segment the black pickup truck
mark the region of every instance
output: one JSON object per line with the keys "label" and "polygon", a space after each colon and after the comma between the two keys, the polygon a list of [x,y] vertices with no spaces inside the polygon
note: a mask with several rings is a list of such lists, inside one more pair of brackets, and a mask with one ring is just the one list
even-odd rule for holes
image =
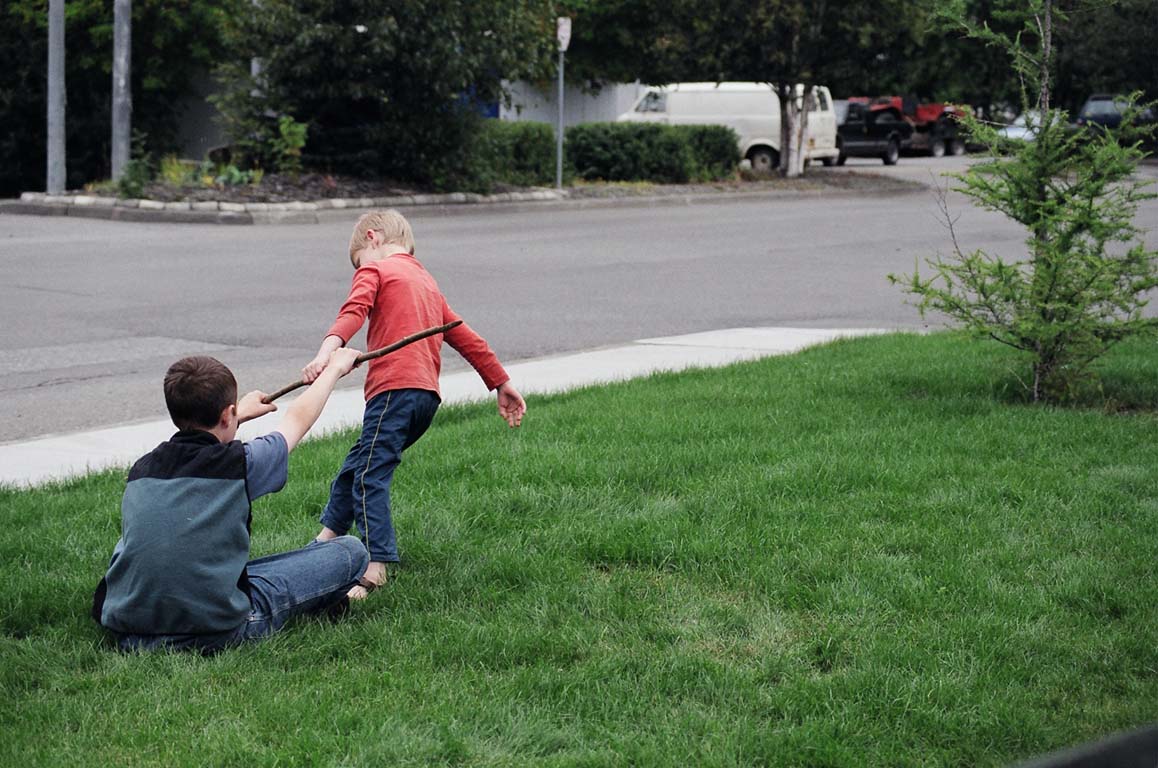
{"label": "black pickup truck", "polygon": [[914,129],[894,107],[872,107],[861,103],[836,100],[834,104],[837,121],[837,146],[840,152],[837,163],[842,166],[848,157],[880,157],[886,166],[896,164],[902,148],[911,140]]}

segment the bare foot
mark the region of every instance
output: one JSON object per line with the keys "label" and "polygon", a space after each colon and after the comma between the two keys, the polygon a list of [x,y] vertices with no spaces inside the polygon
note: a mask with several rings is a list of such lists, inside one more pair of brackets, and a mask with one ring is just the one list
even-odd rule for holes
{"label": "bare foot", "polygon": [[371,562],[360,580],[374,585],[368,588],[359,584],[354,586],[348,591],[347,596],[351,601],[358,601],[366,599],[371,591],[385,584],[388,579],[385,562]]}

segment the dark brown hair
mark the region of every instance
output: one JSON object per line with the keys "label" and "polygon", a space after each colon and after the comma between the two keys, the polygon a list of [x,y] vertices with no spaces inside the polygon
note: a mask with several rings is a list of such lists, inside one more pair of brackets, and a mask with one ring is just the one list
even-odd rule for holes
{"label": "dark brown hair", "polygon": [[173,422],[179,429],[211,429],[217,425],[221,412],[237,401],[237,386],[234,374],[223,364],[214,358],[205,356],[191,356],[177,361],[168,369],[164,381],[164,392],[167,407]]}

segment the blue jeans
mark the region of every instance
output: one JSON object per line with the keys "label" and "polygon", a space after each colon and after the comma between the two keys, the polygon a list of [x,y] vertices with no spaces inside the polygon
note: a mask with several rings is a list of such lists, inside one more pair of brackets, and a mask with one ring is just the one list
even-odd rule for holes
{"label": "blue jeans", "polygon": [[401,462],[403,451],[419,439],[430,425],[441,401],[434,392],[418,389],[400,389],[380,393],[367,402],[361,434],[349,452],[331,487],[330,497],[321,517],[321,524],[338,534],[345,534],[356,524],[374,562],[399,562],[399,557],[391,512],[390,487],[394,471]]}
{"label": "blue jeans", "polygon": [[168,649],[175,650],[195,650],[211,653],[249,641],[260,640],[280,630],[291,618],[301,615],[322,613],[338,605],[365,570],[369,562],[368,552],[357,538],[345,536],[324,543],[315,541],[305,548],[252,560],[247,564],[251,613],[246,622],[233,630],[212,634],[138,635],[114,633],[119,649],[123,651]]}

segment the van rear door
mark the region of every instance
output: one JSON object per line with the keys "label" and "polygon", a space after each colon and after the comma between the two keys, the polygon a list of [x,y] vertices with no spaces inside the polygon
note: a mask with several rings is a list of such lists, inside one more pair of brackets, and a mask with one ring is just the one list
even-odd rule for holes
{"label": "van rear door", "polygon": [[835,150],[836,142],[836,119],[829,90],[825,87],[819,86],[813,89],[812,96],[810,103],[811,112],[808,117],[809,124],[807,145],[810,153],[824,154],[825,150]]}

